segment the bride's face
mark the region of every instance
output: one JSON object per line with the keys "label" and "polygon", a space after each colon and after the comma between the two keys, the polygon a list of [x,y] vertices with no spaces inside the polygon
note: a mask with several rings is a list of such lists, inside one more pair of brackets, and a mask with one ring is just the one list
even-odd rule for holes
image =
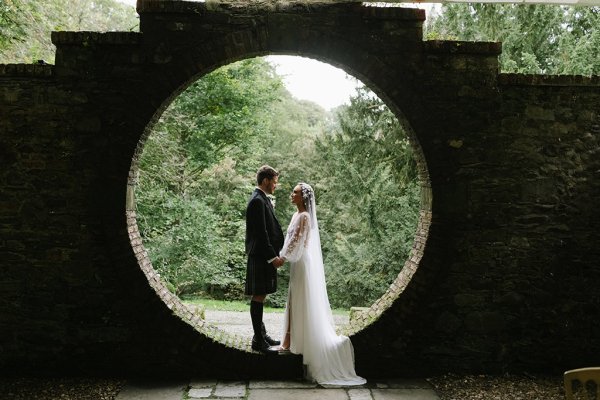
{"label": "bride's face", "polygon": [[295,186],[291,194],[290,199],[291,197],[291,202],[297,206],[301,205],[302,203],[302,196],[301,189],[300,185],[296,185],[298,186]]}

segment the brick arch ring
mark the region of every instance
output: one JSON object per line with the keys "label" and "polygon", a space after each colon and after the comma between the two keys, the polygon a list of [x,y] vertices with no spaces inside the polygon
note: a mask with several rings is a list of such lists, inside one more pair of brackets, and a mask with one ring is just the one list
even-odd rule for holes
{"label": "brick arch ring", "polygon": [[[259,14],[244,23],[252,25],[241,30],[238,24],[229,24],[230,32],[218,35],[199,22],[222,16],[223,10],[214,11],[214,15],[202,4],[175,2],[170,3],[144,2],[138,4],[143,38],[141,47],[148,66],[141,68],[145,75],[137,78],[153,84],[143,89],[143,97],[136,93],[138,104],[144,111],[139,114],[127,140],[129,145],[126,201],[125,210],[128,238],[136,260],[150,285],[174,315],[194,328],[199,334],[231,348],[246,352],[251,352],[249,339],[226,332],[208,323],[168,290],[152,266],[137,226],[134,194],[138,173],[138,161],[154,125],[163,112],[179,94],[200,77],[222,66],[242,59],[271,54],[283,54],[310,57],[336,66],[360,79],[382,98],[400,121],[408,135],[417,165],[421,194],[419,219],[411,252],[399,274],[384,294],[367,310],[361,313],[344,328],[345,335],[356,335],[367,327],[375,325],[380,316],[400,298],[417,270],[427,242],[431,220],[431,186],[425,157],[408,119],[401,111],[418,98],[407,79],[411,72],[403,69],[402,63],[392,64],[414,52],[413,46],[418,47],[421,39],[419,35],[399,50],[395,58],[374,50],[368,43],[353,43],[343,30],[324,35],[318,21],[302,20],[308,26],[297,26],[289,33],[286,21],[273,21],[273,14]],[[383,10],[363,8],[352,11],[362,13],[368,23],[373,20],[380,22],[391,15],[410,26],[420,26],[424,18],[419,10]],[[202,35],[203,41],[180,35],[178,29],[209,29]],[[333,18],[344,19],[345,13],[332,6],[323,13]],[[182,7],[182,3],[195,14],[170,14],[171,8]],[[412,291],[411,296],[415,296],[420,291]]]}

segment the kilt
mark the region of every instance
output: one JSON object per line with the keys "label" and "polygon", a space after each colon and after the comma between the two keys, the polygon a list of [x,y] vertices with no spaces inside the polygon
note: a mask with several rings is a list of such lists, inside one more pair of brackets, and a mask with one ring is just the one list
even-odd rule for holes
{"label": "kilt", "polygon": [[273,293],[277,290],[277,270],[273,265],[269,263],[262,257],[258,257],[252,255],[248,256],[247,265],[245,289],[245,295],[263,295]]}

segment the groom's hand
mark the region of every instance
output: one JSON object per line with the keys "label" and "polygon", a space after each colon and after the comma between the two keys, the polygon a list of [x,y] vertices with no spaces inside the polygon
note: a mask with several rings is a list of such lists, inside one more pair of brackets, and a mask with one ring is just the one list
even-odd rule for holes
{"label": "groom's hand", "polygon": [[284,259],[280,258],[282,257],[278,257],[274,260],[273,260],[272,264],[277,268],[281,267],[284,263]]}

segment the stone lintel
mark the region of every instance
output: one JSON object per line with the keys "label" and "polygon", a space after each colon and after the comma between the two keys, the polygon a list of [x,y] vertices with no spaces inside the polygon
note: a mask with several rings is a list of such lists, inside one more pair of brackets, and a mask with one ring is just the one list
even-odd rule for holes
{"label": "stone lintel", "polygon": [[600,86],[600,76],[592,76],[590,77],[578,75],[557,75],[525,74],[503,73],[498,75],[498,84],[506,86],[588,86]]}
{"label": "stone lintel", "polygon": [[52,77],[54,73],[54,65],[46,64],[27,64],[19,63],[17,64],[0,64],[0,76],[21,77]]}
{"label": "stone lintel", "polygon": [[358,1],[338,1],[334,0],[324,1],[281,1],[263,2],[220,1],[198,2],[163,0],[138,0],[136,9],[139,14],[150,13],[190,13],[202,15],[208,12],[219,12],[251,15],[256,14],[275,13],[279,12],[284,13],[311,14],[316,12],[323,13],[330,11],[334,13],[352,12],[361,14],[364,18],[381,19],[425,21],[425,11],[421,9],[396,7],[379,7],[375,5],[363,5]]}
{"label": "stone lintel", "polygon": [[139,44],[142,34],[138,32],[103,32],[81,31],[53,31],[51,34],[52,43],[56,45],[84,45],[95,44],[118,45],[135,45]]}
{"label": "stone lintel", "polygon": [[502,53],[502,42],[479,42],[457,41],[431,40],[424,42],[424,48],[426,53],[445,54],[465,54],[490,55],[496,56]]}

